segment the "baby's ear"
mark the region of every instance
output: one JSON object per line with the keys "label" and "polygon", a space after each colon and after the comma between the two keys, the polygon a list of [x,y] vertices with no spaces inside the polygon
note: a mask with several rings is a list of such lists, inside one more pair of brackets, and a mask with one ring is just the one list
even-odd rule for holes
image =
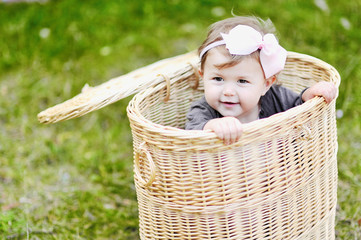
{"label": "baby's ear", "polygon": [[265,87],[263,95],[266,94],[266,93],[275,82],[277,78],[276,78],[275,74],[274,76],[272,76],[265,80]]}

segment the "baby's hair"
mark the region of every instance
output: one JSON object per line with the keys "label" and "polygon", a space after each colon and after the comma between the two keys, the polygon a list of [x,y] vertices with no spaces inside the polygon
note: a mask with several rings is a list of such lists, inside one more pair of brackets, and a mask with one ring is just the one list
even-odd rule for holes
{"label": "baby's hair", "polygon": [[[262,36],[268,33],[275,34],[275,27],[270,19],[264,20],[258,17],[252,16],[237,16],[225,19],[217,22],[211,25],[206,39],[205,40],[198,50],[199,55],[205,47],[212,43],[223,39],[220,33],[224,33],[228,34],[230,30],[239,25],[246,25],[251,27],[258,31]],[[219,67],[229,67],[233,66],[238,63],[242,60],[244,56],[236,55],[231,55],[228,51],[224,51],[225,54],[229,54],[231,58],[231,62]],[[207,57],[207,52],[202,56],[201,63],[201,70],[203,71],[204,64]],[[259,50],[249,55],[260,61],[259,60]]]}

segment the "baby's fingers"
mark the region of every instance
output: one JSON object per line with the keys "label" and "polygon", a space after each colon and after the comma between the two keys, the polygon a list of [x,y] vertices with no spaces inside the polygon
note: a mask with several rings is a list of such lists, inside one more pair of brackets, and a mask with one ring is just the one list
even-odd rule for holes
{"label": "baby's fingers", "polygon": [[228,145],[238,141],[241,136],[243,131],[242,126],[242,125],[239,121],[239,120],[233,117],[225,117],[223,118],[213,119],[206,123],[204,130],[212,130],[219,138],[223,140],[224,144]]}
{"label": "baby's fingers", "polygon": [[233,139],[234,141],[232,142],[235,142],[239,140],[242,135],[243,131],[243,128],[241,123],[237,120],[236,121],[234,125],[232,130],[233,134]]}
{"label": "baby's fingers", "polygon": [[329,103],[334,99],[336,98],[337,93],[337,89],[335,85],[333,83],[329,82],[321,81],[323,82],[320,82],[315,85],[313,90],[314,94],[315,95],[322,96],[325,100],[328,104]]}
{"label": "baby's fingers", "polygon": [[223,139],[225,140],[225,144],[232,144],[239,140],[240,136],[241,137],[243,130],[242,125],[239,121],[239,120],[235,118],[230,118],[232,119],[229,119],[228,129],[227,138]]}
{"label": "baby's fingers", "polygon": [[326,102],[329,103],[334,99],[336,98],[337,94],[337,90],[336,86],[335,86],[332,84],[330,84],[329,88],[328,88],[326,93],[323,95],[325,99]]}

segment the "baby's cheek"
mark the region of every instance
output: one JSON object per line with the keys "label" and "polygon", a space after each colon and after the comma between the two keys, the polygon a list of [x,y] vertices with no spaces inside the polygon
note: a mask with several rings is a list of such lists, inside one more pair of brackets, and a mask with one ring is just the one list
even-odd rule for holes
{"label": "baby's cheek", "polygon": [[261,96],[256,93],[247,92],[247,93],[242,94],[240,97],[240,101],[242,105],[250,107],[256,106],[259,103],[260,97]]}
{"label": "baby's cheek", "polygon": [[211,88],[207,88],[209,89],[205,90],[205,96],[207,103],[211,105],[211,106],[217,103],[219,99],[218,98],[218,94],[216,90]]}

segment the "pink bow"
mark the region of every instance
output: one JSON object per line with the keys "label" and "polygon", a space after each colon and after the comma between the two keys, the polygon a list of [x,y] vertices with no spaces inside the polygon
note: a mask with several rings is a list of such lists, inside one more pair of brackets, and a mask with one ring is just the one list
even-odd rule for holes
{"label": "pink bow", "polygon": [[225,44],[230,53],[236,55],[248,55],[259,49],[260,49],[260,60],[266,79],[276,74],[281,71],[284,67],[286,60],[287,52],[284,48],[280,46],[276,38],[273,34],[266,34],[263,38],[260,33],[253,28],[249,26],[243,25],[239,25],[230,30],[229,34],[221,33],[223,40],[218,41],[211,44],[204,48],[200,55],[201,58],[208,50],[217,46]]}

